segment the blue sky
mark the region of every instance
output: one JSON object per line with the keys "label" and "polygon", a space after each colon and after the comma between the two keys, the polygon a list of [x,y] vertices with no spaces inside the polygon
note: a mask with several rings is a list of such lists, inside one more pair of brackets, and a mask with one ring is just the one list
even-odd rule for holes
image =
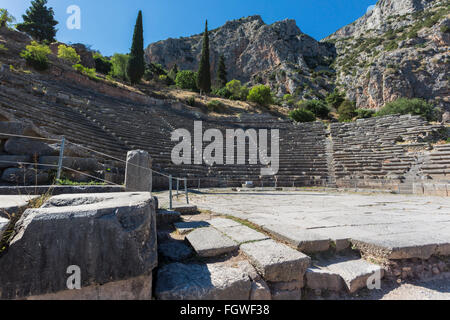
{"label": "blue sky", "polygon": [[[360,17],[367,11],[368,7],[375,4],[377,0],[228,0],[222,1],[198,0],[66,0],[49,0],[48,5],[54,8],[56,20],[60,22],[58,26],[57,40],[66,43],[82,43],[91,45],[93,49],[99,50],[105,55],[110,55],[116,52],[125,53],[129,51],[135,21],[139,9],[143,9],[144,25],[144,36],[146,45],[159,40],[197,34],[203,31],[205,18],[209,20],[210,29],[222,26],[226,21],[252,15],[259,14],[267,24],[288,18],[296,20],[298,25],[302,31],[319,40],[323,38]],[[8,9],[13,16],[20,22],[21,16],[30,5],[31,0],[1,0],[0,7]],[[66,26],[66,21],[70,15],[65,12],[70,5],[78,5],[81,10],[81,30],[69,30]]]}

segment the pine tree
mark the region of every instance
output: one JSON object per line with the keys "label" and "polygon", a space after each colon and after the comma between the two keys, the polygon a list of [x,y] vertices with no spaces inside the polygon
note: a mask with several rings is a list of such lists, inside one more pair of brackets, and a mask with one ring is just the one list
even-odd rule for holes
{"label": "pine tree", "polygon": [[26,14],[22,16],[24,22],[17,25],[17,29],[28,34],[36,40],[40,42],[46,41],[49,42],[54,42],[57,30],[56,31],[55,27],[58,23],[54,18],[54,12],[52,8],[46,8],[47,0],[33,0],[31,3],[31,7],[27,9]]}
{"label": "pine tree", "polygon": [[210,52],[209,44],[208,27],[208,22],[206,21],[205,27],[205,31],[203,39],[203,45],[200,62],[198,73],[197,84],[199,89],[201,93],[205,93],[207,94],[211,92],[211,79],[209,54]]}
{"label": "pine tree", "polygon": [[221,55],[219,59],[217,74],[217,81],[220,88],[221,88],[225,87],[228,81],[227,80],[227,74],[225,62],[225,59],[223,55]]}
{"label": "pine tree", "polygon": [[139,11],[138,17],[136,23],[134,31],[133,39],[130,56],[127,67],[127,74],[130,81],[133,84],[139,83],[143,76],[145,72],[144,50],[143,27],[142,15],[142,11]]}

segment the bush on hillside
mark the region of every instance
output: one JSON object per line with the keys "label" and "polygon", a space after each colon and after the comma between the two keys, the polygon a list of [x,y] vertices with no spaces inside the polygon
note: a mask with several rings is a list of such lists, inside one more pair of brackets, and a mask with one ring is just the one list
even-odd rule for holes
{"label": "bush on hillside", "polygon": [[325,100],[329,106],[336,109],[344,102],[345,98],[345,93],[341,93],[338,89],[336,89],[326,97]]}
{"label": "bush on hillside", "polygon": [[263,85],[259,85],[254,87],[249,91],[247,98],[248,101],[254,102],[262,106],[266,106],[272,103],[273,101],[272,95],[270,87]]}
{"label": "bush on hillside", "polygon": [[299,108],[294,110],[289,113],[289,117],[293,120],[297,122],[302,122],[300,123],[308,122],[312,122],[316,121],[316,117],[315,116],[312,112],[302,108]]}
{"label": "bush on hillside", "polygon": [[372,118],[375,114],[376,112],[374,110],[368,109],[357,109],[356,111],[357,117],[356,115],[356,119],[365,119]]}
{"label": "bush on hillside", "polygon": [[419,115],[423,117],[429,121],[433,121],[437,118],[435,112],[434,106],[426,102],[425,100],[416,98],[412,99],[404,98],[400,98],[392,102],[386,104],[380,111],[376,113],[376,116],[383,116],[397,114],[404,115],[408,114],[415,115]]}
{"label": "bush on hillside", "polygon": [[112,69],[112,63],[108,59],[104,57],[99,53],[94,53],[93,56],[95,64],[95,68],[97,72],[101,73],[106,75],[110,73]]}
{"label": "bush on hillside", "polygon": [[66,46],[62,44],[58,46],[58,58],[59,58],[73,65],[80,63],[81,59],[74,48]]}
{"label": "bush on hillside", "polygon": [[338,109],[339,119],[340,122],[345,122],[352,121],[355,116],[357,116],[356,107],[356,103],[348,100],[345,100],[340,106]]}
{"label": "bush on hillside", "polygon": [[298,105],[299,107],[309,111],[313,113],[317,118],[326,119],[329,117],[330,109],[324,102],[317,100],[309,100],[305,101],[300,101]]}
{"label": "bush on hillside", "polygon": [[287,94],[283,96],[283,101],[289,106],[294,106],[295,102],[295,101],[294,97],[290,94]]}
{"label": "bush on hillside", "polygon": [[210,112],[214,112],[219,113],[223,112],[225,109],[225,105],[221,102],[217,100],[212,100],[207,103],[207,107]]}
{"label": "bush on hillside", "polygon": [[229,98],[233,100],[237,100],[246,101],[249,93],[249,89],[245,86],[242,86],[241,81],[237,80],[234,79],[227,83],[225,88],[230,92],[230,96]]}
{"label": "bush on hillside", "polygon": [[37,70],[41,71],[46,70],[49,66],[49,60],[48,56],[51,52],[50,48],[46,45],[40,44],[35,41],[31,41],[33,42],[25,47],[27,48],[21,52],[20,56],[26,60],[28,64]]}
{"label": "bush on hillside", "polygon": [[127,80],[127,66],[129,58],[129,55],[123,54],[114,54],[112,58],[111,59],[112,66],[111,70],[110,75],[118,79],[125,81]]}
{"label": "bush on hillside", "polygon": [[187,70],[183,70],[177,74],[175,82],[177,87],[181,89],[188,90],[197,91],[197,76],[195,72]]}
{"label": "bush on hillside", "polygon": [[99,79],[96,74],[96,70],[93,68],[87,68],[80,64],[76,64],[72,67],[80,73],[89,77],[90,79],[95,80],[99,80]]}
{"label": "bush on hillside", "polygon": [[225,87],[217,89],[217,88],[213,90],[212,94],[215,96],[227,99],[230,99],[232,94],[231,93],[226,87]]}

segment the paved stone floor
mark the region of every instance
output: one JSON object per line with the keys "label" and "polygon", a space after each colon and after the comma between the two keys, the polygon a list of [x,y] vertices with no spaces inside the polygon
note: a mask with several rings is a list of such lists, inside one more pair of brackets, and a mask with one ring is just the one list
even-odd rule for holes
{"label": "paved stone floor", "polygon": [[[383,193],[361,194],[296,191],[237,192],[225,189],[221,190],[211,190],[207,193],[199,194],[190,194],[190,200],[202,210],[208,210],[218,214],[230,215],[247,220],[261,227],[270,226],[291,226],[333,239],[350,239],[390,248],[424,248],[425,252],[417,255],[425,259],[430,252],[426,246],[431,246],[433,254],[437,244],[444,255],[450,255],[450,198],[436,197],[424,197]],[[166,195],[160,194],[161,203],[166,202]]]}

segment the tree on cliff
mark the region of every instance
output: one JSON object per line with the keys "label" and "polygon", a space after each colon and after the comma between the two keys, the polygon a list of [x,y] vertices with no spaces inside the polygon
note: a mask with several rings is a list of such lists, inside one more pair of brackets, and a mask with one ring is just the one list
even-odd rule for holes
{"label": "tree on cliff", "polygon": [[139,11],[134,31],[133,39],[130,56],[127,67],[127,74],[130,81],[133,84],[139,83],[143,76],[145,72],[144,49],[143,28],[142,15],[142,11]]}
{"label": "tree on cliff", "polygon": [[5,27],[10,27],[11,25],[15,20],[15,18],[9,14],[9,13],[6,9],[0,8],[0,28]]}
{"label": "tree on cliff", "polygon": [[46,8],[47,0],[33,0],[29,9],[27,9],[26,14],[22,16],[24,22],[17,25],[17,29],[28,34],[35,39],[40,42],[46,41],[49,42],[54,42],[57,30],[56,31],[55,27],[58,23],[54,18],[54,13],[53,8]]}
{"label": "tree on cliff", "polygon": [[221,55],[219,59],[217,74],[217,79],[219,87],[221,88],[225,87],[228,81],[227,80],[227,74],[225,62],[225,59],[223,55]]}
{"label": "tree on cliff", "polygon": [[205,31],[203,39],[203,45],[200,62],[198,74],[197,83],[200,93],[205,93],[207,94],[211,92],[211,84],[210,61],[210,50],[209,46],[208,25],[207,20],[205,26]]}

